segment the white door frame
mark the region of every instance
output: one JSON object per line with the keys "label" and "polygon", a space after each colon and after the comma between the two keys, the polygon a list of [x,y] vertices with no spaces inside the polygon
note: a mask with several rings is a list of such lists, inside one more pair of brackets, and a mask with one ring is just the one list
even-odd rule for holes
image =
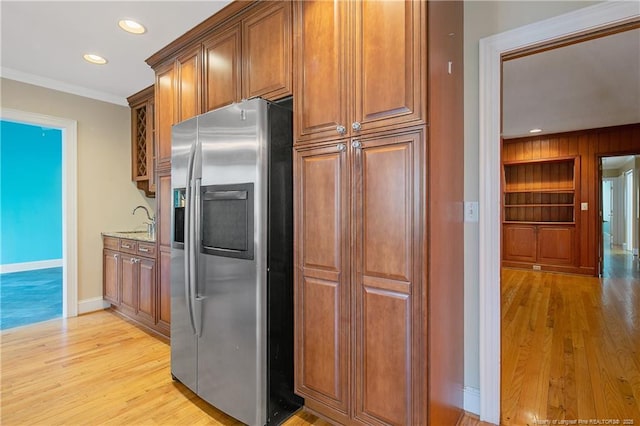
{"label": "white door frame", "polygon": [[77,121],[11,109],[1,108],[0,115],[2,120],[60,129],[62,133],[62,232],[63,274],[63,291],[62,310],[63,318],[78,316],[77,255]]}
{"label": "white door frame", "polygon": [[607,27],[640,17],[640,3],[623,1],[602,3],[482,39],[479,45],[479,185],[479,310],[480,314],[479,325],[480,419],[499,425],[500,417],[500,363],[501,359],[500,344],[501,329],[500,298],[500,265],[501,253],[500,192],[501,54],[600,27]]}

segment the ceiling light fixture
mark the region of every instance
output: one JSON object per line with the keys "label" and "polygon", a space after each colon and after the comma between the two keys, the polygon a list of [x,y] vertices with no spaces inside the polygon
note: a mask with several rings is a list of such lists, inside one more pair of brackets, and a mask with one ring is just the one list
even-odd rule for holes
{"label": "ceiling light fixture", "polygon": [[101,56],[94,54],[84,54],[83,57],[86,61],[91,63],[94,64],[102,65],[107,63],[107,60]]}
{"label": "ceiling light fixture", "polygon": [[146,28],[141,24],[133,20],[123,19],[118,22],[119,27],[125,31],[134,34],[143,34],[146,32]]}
{"label": "ceiling light fixture", "polygon": [[533,128],[535,129],[532,129],[528,132],[531,133],[538,133],[542,132],[542,129],[538,128]]}

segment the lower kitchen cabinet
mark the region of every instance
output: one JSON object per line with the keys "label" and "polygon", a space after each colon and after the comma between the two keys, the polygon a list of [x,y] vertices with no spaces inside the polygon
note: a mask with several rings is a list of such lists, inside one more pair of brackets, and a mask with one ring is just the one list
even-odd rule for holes
{"label": "lower kitchen cabinet", "polygon": [[576,242],[574,225],[562,225],[546,224],[542,225],[522,223],[524,224],[503,224],[503,266],[531,268],[535,266],[543,270],[547,270],[571,272],[575,269],[575,248]]}
{"label": "lower kitchen cabinet", "polygon": [[157,326],[157,319],[159,310],[157,306],[156,251],[155,243],[105,236],[103,240],[104,245],[103,256],[103,281],[104,299],[110,302],[113,309],[138,322],[163,334],[168,335],[164,328],[168,327]]}
{"label": "lower kitchen cabinet", "polygon": [[119,260],[120,254],[115,251],[107,249],[105,244],[105,248],[103,251],[103,298],[115,306],[119,306],[120,302],[120,297],[119,274],[120,269],[119,265],[120,259]]}
{"label": "lower kitchen cabinet", "polygon": [[421,378],[426,378],[425,349],[426,339],[423,326],[425,285],[422,272],[423,246],[422,173],[420,165],[424,158],[424,133],[422,129],[405,133],[339,141],[333,144],[296,149],[295,160],[296,264],[296,392],[304,397],[306,407],[341,424],[421,424],[423,398]]}

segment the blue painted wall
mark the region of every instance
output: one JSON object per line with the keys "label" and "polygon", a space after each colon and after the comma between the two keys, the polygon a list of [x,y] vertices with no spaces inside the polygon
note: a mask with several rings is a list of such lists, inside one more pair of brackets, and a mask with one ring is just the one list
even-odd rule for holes
{"label": "blue painted wall", "polygon": [[56,259],[62,259],[62,134],[61,130],[10,122],[2,120],[0,124],[0,259],[1,265]]}

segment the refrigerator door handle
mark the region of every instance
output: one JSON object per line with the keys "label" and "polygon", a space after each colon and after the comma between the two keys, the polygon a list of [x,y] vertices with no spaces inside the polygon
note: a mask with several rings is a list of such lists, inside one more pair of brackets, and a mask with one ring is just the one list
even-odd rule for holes
{"label": "refrigerator door handle", "polygon": [[193,310],[192,285],[191,280],[192,273],[191,269],[192,247],[192,232],[193,224],[192,219],[193,211],[192,176],[196,149],[195,144],[191,146],[188,161],[187,170],[186,193],[185,213],[184,252],[185,284],[185,300],[189,314],[190,322],[193,334],[196,334]]}
{"label": "refrigerator door handle", "polygon": [[202,231],[201,228],[201,219],[202,215],[201,206],[201,177],[194,180],[195,185],[194,190],[194,229],[192,249],[193,270],[192,293],[192,305],[195,311],[194,314],[194,320],[195,332],[199,338],[202,333],[202,325],[200,305],[202,298],[200,294],[198,283],[199,283],[199,264],[198,260],[200,252]]}

